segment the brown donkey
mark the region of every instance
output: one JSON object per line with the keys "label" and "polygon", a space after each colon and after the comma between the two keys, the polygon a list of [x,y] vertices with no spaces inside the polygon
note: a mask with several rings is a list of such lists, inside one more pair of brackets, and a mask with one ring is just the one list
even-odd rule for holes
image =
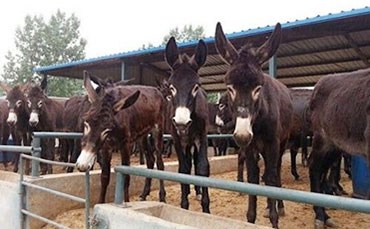
{"label": "brown donkey", "polygon": [[[207,47],[203,40],[200,40],[196,48],[195,53],[192,57],[188,57],[186,54],[180,55],[175,39],[171,37],[166,46],[166,60],[172,71],[168,83],[170,94],[168,98],[172,104],[172,110],[170,116],[172,120],[171,134],[173,138],[176,152],[179,162],[179,173],[183,173],[190,174],[192,165],[192,158],[194,158],[195,174],[208,177],[210,172],[209,164],[207,156],[207,139],[208,109],[206,95],[200,86],[200,78],[197,72],[206,61],[207,53]],[[181,184],[181,207],[187,209],[189,208],[188,194],[190,193],[190,185],[186,184]],[[203,212],[209,213],[209,196],[207,187],[202,187],[201,202]],[[193,154],[190,150],[196,141],[199,140],[199,145],[195,146]]]}
{"label": "brown donkey", "polygon": [[[135,141],[145,139],[150,132],[153,134],[156,153],[156,157],[157,169],[164,170],[164,164],[162,159],[163,141],[163,115],[164,99],[159,91],[155,87],[141,86],[122,86],[103,88],[97,93],[92,87],[89,75],[85,73],[84,78],[84,84],[91,105],[84,117],[84,134],[81,142],[82,150],[77,160],[76,165],[79,171],[85,171],[92,168],[96,160],[98,152],[100,153],[102,170],[101,179],[100,203],[105,202],[105,196],[110,177],[111,155],[113,151],[120,151],[123,165],[130,165],[130,156]],[[153,170],[154,166],[154,156],[151,151],[145,151],[146,155],[147,167]],[[145,200],[146,196],[150,194],[151,178],[147,178],[145,184],[141,199]],[[124,189],[125,197],[125,201],[129,201],[129,176],[125,176],[125,184]],[[159,197],[160,201],[165,201],[165,194],[164,183],[160,179],[160,188]]]}
{"label": "brown donkey", "polygon": [[[264,176],[266,185],[281,187],[281,180],[280,176],[281,164],[281,159],[289,134],[292,123],[292,102],[288,88],[277,80],[262,72],[262,65],[272,57],[278,49],[281,38],[281,25],[277,24],[274,31],[271,36],[262,46],[255,48],[245,44],[238,52],[224,34],[220,23],[218,23],[216,30],[216,46],[218,51],[221,56],[230,66],[225,76],[225,82],[227,86],[228,94],[232,102],[232,109],[235,122],[234,137],[237,143],[245,152],[247,168],[248,182],[259,184],[259,179],[258,154],[261,154],[265,162],[265,174]],[[278,229],[278,216],[276,208],[276,200],[268,198],[269,217],[273,227]],[[254,223],[256,218],[256,196],[250,195],[247,216],[248,221]],[[279,213],[284,213],[283,204],[281,200],[278,203]]]}
{"label": "brown donkey", "polygon": [[[311,119],[313,132],[314,136],[313,141],[312,152],[310,156],[309,168],[311,191],[322,193],[326,174],[328,170],[338,159],[343,151],[353,155],[358,154],[363,155],[368,161],[370,165],[370,92],[369,88],[370,84],[370,68],[367,69],[353,72],[330,75],[322,77],[315,86],[310,104]],[[326,212],[324,207],[314,206],[314,210],[316,215],[315,228],[322,228],[335,225]]]}

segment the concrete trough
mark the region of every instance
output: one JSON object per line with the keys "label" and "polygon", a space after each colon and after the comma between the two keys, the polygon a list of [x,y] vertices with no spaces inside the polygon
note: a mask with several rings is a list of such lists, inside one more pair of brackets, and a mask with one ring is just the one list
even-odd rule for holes
{"label": "concrete trough", "polygon": [[235,220],[209,214],[185,210],[174,206],[158,202],[144,201],[146,202],[131,202],[124,206],[109,204],[98,204],[94,206],[93,228],[116,228],[135,229],[148,228],[165,229],[169,228],[188,229],[200,228],[205,229],[227,229],[231,228],[236,229],[263,229],[267,227],[251,224],[244,221]]}
{"label": "concrete trough", "polygon": [[[0,171],[0,190],[2,194],[0,196],[0,203],[4,203],[0,208],[0,224],[2,228],[12,228],[16,229],[20,228],[20,216],[19,212],[20,200],[18,193],[18,189],[19,175],[14,173]],[[26,188],[27,209],[32,212],[47,218],[53,219],[62,212],[84,207],[83,205],[73,201],[31,188]],[[77,173],[69,173],[46,175],[39,178],[34,178],[25,176],[26,181],[55,190],[84,198],[85,192],[85,182],[84,173]],[[209,159],[210,162],[211,174],[218,174],[237,170],[237,155],[231,155],[220,157],[213,157]],[[100,186],[100,170],[95,170],[90,172],[91,198],[90,206],[94,206],[98,202]],[[130,196],[137,195],[142,192],[145,178],[141,177],[131,176],[130,189]],[[107,191],[106,202],[113,202],[114,198],[115,182],[115,174],[112,168],[110,183]],[[31,228],[38,228],[43,227],[44,223],[29,217],[27,224]],[[165,165],[165,171],[178,172],[178,162],[167,162]],[[159,189],[159,184],[158,180],[153,180],[152,185],[152,190]],[[177,183],[165,181],[165,187]],[[146,166],[137,166],[141,168]],[[9,217],[2,217],[9,215]]]}

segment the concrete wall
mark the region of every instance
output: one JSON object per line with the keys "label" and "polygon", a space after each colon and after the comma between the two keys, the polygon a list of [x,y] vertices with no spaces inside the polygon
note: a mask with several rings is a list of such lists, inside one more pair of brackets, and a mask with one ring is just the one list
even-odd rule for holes
{"label": "concrete wall", "polygon": [[[52,219],[62,212],[78,208],[82,208],[85,206],[76,202],[47,193],[30,188],[27,188],[27,209],[44,217]],[[84,173],[71,173],[69,174],[54,174],[35,179],[30,177],[26,177],[27,181],[39,185],[47,187],[51,189],[74,195],[79,197],[84,198],[85,194],[85,178]],[[211,174],[216,174],[237,170],[237,155],[229,155],[231,156],[217,157],[210,158],[210,162]],[[100,185],[100,170],[91,171],[90,179],[91,189],[91,206],[97,203],[99,197]],[[140,194],[144,186],[144,178],[132,176],[130,184],[130,195],[136,195]],[[108,188],[106,201],[111,203],[114,199],[115,177],[113,170],[111,174],[110,184]],[[8,190],[9,194],[14,195],[14,200],[10,201],[7,198],[5,202],[18,207],[19,199],[17,195],[17,183],[13,183],[15,190]],[[165,171],[178,172],[178,162],[167,162],[165,165]],[[39,228],[44,224],[38,220],[30,219],[29,222],[30,228]],[[159,185],[158,180],[153,180],[152,185],[152,190],[158,189]],[[173,182],[164,181],[166,186],[176,184]],[[19,208],[13,211],[18,212]],[[146,166],[138,166],[142,168]],[[18,174],[14,174],[18,178]]]}
{"label": "concrete wall", "polygon": [[166,204],[163,203],[146,201],[147,202],[131,202],[124,206],[119,206],[111,204],[99,204],[94,207],[94,226],[97,228],[122,228],[129,229],[152,228],[161,228],[165,229],[169,228],[188,229],[192,228],[213,229],[224,229],[228,228],[237,229],[267,229],[268,227],[253,224],[243,221],[235,220],[209,214],[198,212],[190,211]]}
{"label": "concrete wall", "polygon": [[20,199],[18,193],[18,189],[19,175],[14,173],[4,171],[0,173],[0,227],[5,229],[9,228],[10,229],[20,229]]}

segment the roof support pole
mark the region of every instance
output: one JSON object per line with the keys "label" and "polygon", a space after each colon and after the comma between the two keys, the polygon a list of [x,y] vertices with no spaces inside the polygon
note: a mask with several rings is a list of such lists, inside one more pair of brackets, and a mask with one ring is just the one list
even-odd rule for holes
{"label": "roof support pole", "polygon": [[123,61],[122,60],[121,67],[121,81],[123,81],[127,79],[128,78],[126,68],[126,63]]}
{"label": "roof support pole", "polygon": [[269,61],[269,75],[274,78],[278,77],[277,76],[277,59],[276,55],[275,55],[271,57]]}

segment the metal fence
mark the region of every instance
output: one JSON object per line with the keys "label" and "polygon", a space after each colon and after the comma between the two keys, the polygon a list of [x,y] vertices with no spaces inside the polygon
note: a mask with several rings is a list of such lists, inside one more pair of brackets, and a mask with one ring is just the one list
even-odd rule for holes
{"label": "metal fence", "polygon": [[263,196],[278,199],[320,206],[346,210],[350,211],[366,213],[370,214],[370,201],[329,195],[283,188],[268,186],[264,186],[255,184],[238,182],[199,176],[163,171],[154,170],[124,166],[115,166],[116,178],[115,204],[122,204],[124,199],[124,191],[123,193],[124,179],[124,175],[133,175],[165,180],[178,182],[186,184],[191,184],[206,187],[220,189],[242,193],[253,195]]}
{"label": "metal fence", "polygon": [[59,166],[75,167],[75,164],[41,159],[41,138],[63,138],[76,139],[82,137],[81,133],[35,132],[33,135],[33,142],[32,146],[20,146],[0,145],[0,151],[19,153],[30,153],[32,156],[21,154],[20,159],[19,171],[20,175],[19,187],[20,203],[20,210],[21,228],[27,228],[27,222],[26,215],[57,227],[65,229],[70,228],[51,220],[31,212],[26,209],[27,202],[26,195],[27,187],[39,190],[40,191],[46,192],[81,203],[85,203],[85,227],[88,229],[90,226],[89,220],[90,210],[90,175],[89,171],[85,172],[85,199],[42,186],[40,186],[24,180],[24,160],[32,160],[32,177],[39,177],[39,164],[42,163]]}

